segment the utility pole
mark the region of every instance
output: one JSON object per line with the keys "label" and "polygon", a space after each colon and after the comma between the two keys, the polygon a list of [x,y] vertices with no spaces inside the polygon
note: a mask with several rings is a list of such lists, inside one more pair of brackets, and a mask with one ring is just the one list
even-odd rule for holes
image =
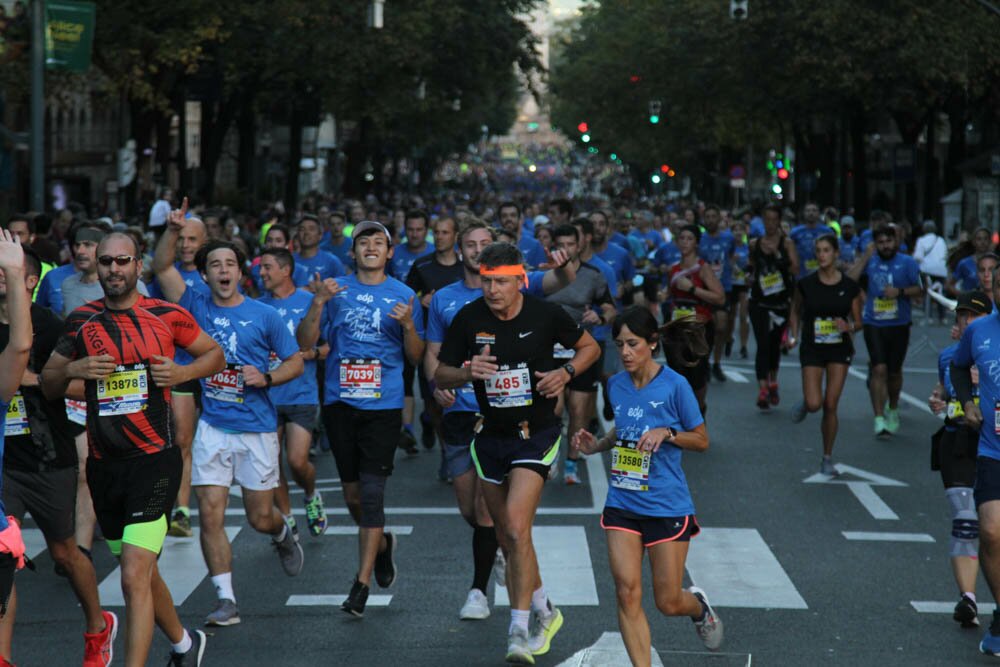
{"label": "utility pole", "polygon": [[44,155],[44,141],[45,121],[44,98],[45,36],[44,25],[45,9],[44,0],[31,0],[31,91],[30,114],[31,121],[30,134],[30,207],[37,212],[45,212]]}

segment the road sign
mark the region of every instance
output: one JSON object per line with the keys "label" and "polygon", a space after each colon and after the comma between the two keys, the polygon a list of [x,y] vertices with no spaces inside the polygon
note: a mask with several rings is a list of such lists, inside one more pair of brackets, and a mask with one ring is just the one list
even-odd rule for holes
{"label": "road sign", "polygon": [[746,187],[746,180],[743,178],[730,178],[730,187],[737,189],[742,189]]}
{"label": "road sign", "polygon": [[730,167],[729,172],[729,179],[744,179],[746,176],[746,170],[744,166],[740,164],[735,164]]}

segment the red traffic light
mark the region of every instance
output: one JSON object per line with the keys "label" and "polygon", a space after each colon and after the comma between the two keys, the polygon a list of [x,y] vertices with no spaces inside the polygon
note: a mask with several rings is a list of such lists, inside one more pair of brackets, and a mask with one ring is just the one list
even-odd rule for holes
{"label": "red traffic light", "polygon": [[783,180],[788,178],[789,177],[789,173],[787,169],[783,168],[777,170],[777,174],[778,178]]}
{"label": "red traffic light", "polygon": [[669,165],[665,164],[661,165],[660,170],[663,173],[667,173],[671,170],[670,169]]}
{"label": "red traffic light", "polygon": [[631,75],[629,81],[633,84],[639,83],[641,81],[641,77],[637,74],[632,74],[634,75]]}
{"label": "red traffic light", "polygon": [[580,122],[582,123],[578,124],[577,128],[579,132],[584,133],[588,132],[588,124],[585,122]]}

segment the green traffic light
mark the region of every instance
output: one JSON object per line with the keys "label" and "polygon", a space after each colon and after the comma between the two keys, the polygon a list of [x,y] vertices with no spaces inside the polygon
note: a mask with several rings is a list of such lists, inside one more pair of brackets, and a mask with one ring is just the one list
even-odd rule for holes
{"label": "green traffic light", "polygon": [[651,178],[651,182],[654,184],[659,184],[662,180],[659,174],[653,174]]}
{"label": "green traffic light", "polygon": [[590,135],[585,133],[581,136],[581,140],[585,143],[589,143],[591,139]]}
{"label": "green traffic light", "polygon": [[649,122],[652,124],[658,124],[660,120],[660,119],[659,115],[649,115]]}
{"label": "green traffic light", "polygon": [[611,153],[609,157],[611,161],[616,161],[617,159],[617,154],[615,153]]}

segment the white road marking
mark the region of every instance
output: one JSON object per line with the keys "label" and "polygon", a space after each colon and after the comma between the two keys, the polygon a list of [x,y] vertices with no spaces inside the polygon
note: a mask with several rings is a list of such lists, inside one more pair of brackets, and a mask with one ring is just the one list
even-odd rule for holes
{"label": "white road marking", "polygon": [[[938,375],[938,369],[934,368],[911,367],[905,366],[904,373],[927,374]],[[725,365],[753,371],[754,369],[754,364],[750,362],[734,361],[727,361]],[[796,368],[801,368],[801,364],[797,361],[793,361],[782,359],[781,363],[781,367]]]}
{"label": "white road marking", "polygon": [[[556,606],[598,606],[599,602],[586,533],[583,526],[533,526],[532,538],[536,552],[541,576],[545,588]],[[509,599],[506,587],[498,587],[494,581],[495,606],[509,606]]]}
{"label": "white road marking", "polygon": [[[918,613],[930,613],[953,614],[956,602],[916,601],[911,601],[911,605]],[[992,603],[981,602],[977,602],[977,606],[979,614],[987,614],[991,613],[996,609],[996,605]]]}
{"label": "white road marking", "polygon": [[22,528],[21,532],[25,547],[25,553],[28,558],[33,560],[47,549],[47,545],[41,530],[36,528]]}
{"label": "white road marking", "polygon": [[848,540],[865,541],[913,542],[930,543],[936,542],[931,535],[924,533],[905,533],[883,532],[842,531],[843,536]]}
{"label": "white road marking", "polygon": [[[900,392],[900,400],[905,402],[929,414],[934,415],[927,404],[926,400],[922,400],[912,395],[905,392]],[[867,374],[853,368],[849,368],[848,371],[850,375],[863,381],[867,379]],[[908,372],[916,369],[904,369]]]}
{"label": "white road marking", "polygon": [[755,528],[704,528],[701,534],[691,540],[686,566],[692,581],[705,590],[714,607],[808,609],[807,605],[773,553]]}
{"label": "white road marking", "polygon": [[[208,574],[208,570],[203,558],[198,537],[200,528],[194,526],[192,538],[167,537],[158,563],[160,574],[170,590],[176,606],[181,606],[188,597]],[[121,568],[117,566],[100,584],[99,591],[101,601],[105,606],[120,607],[125,605],[121,585]],[[241,530],[242,526],[226,526],[225,531],[231,543]]]}
{"label": "white road marking", "polygon": [[[358,533],[358,528],[355,526],[328,526],[325,535],[330,536],[356,536]],[[396,535],[411,535],[413,531],[413,526],[409,525],[387,526],[384,527],[384,531],[391,532]]]}
{"label": "white road marking", "polygon": [[[865,508],[875,519],[890,520],[895,520],[899,518],[874,490],[873,485],[884,486],[906,487],[906,483],[842,463],[836,465],[840,475],[833,477],[819,473],[814,474],[802,481],[806,483],[838,484],[846,485],[862,504]],[[845,475],[860,478],[865,481],[850,480]]]}
{"label": "white road marking", "polygon": [[749,383],[749,379],[741,373],[735,370],[727,369],[724,369],[725,376],[730,380],[737,383]]}
{"label": "white road marking", "polygon": [[[286,602],[286,606],[339,606],[348,598],[347,594],[337,594],[331,595],[316,594],[312,595],[293,595],[289,596]],[[384,607],[388,606],[393,596],[391,595],[370,595],[367,600],[366,607]]]}
{"label": "white road marking", "polygon": [[[555,667],[632,667],[620,632],[604,632],[598,640],[591,646],[578,651],[574,655],[560,663]],[[700,665],[702,661],[714,664],[726,658],[734,658],[738,660],[726,660],[725,664],[738,665],[742,667],[751,667],[751,655],[741,653],[677,651],[657,651],[654,646],[651,656],[651,666],[662,667],[664,663],[660,656],[668,657],[675,656],[688,656],[697,660]],[[686,662],[683,664],[694,664]]]}
{"label": "white road marking", "polygon": [[859,501],[872,516],[873,518],[883,520],[899,520],[898,516],[881,498],[874,490],[870,483],[860,482],[848,482],[847,486]]}

